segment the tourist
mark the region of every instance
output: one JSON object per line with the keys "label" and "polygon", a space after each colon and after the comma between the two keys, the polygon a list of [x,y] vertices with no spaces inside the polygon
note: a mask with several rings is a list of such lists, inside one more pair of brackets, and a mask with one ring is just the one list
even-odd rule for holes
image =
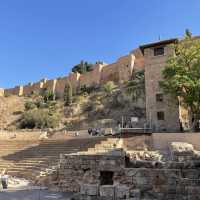
{"label": "tourist", "polygon": [[79,132],[77,132],[79,131],[75,132],[75,136],[78,137],[79,136]]}
{"label": "tourist", "polygon": [[7,174],[6,170],[4,169],[1,174],[1,182],[3,189],[7,189],[8,187],[8,180],[9,176]]}
{"label": "tourist", "polygon": [[92,129],[90,127],[88,130],[88,134],[91,135],[92,133]]}

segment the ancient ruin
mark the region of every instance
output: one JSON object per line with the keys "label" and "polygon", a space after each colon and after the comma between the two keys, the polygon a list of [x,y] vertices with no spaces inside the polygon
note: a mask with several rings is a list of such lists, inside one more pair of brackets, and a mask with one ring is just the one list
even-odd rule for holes
{"label": "ancient ruin", "polygon": [[[96,145],[86,151],[69,154],[61,154],[60,158],[59,165],[52,170],[41,177],[41,184],[46,184],[51,188],[57,189],[63,191],[70,191],[75,193],[73,199],[81,200],[95,199],[104,200],[119,200],[123,199],[138,200],[157,200],[166,199],[168,200],[199,199],[199,179],[200,173],[199,169],[200,159],[200,151],[196,150],[192,144],[188,143],[194,135],[188,134],[179,138],[179,142],[171,142],[178,139],[174,133],[170,138],[164,135],[163,142],[169,142],[166,146],[161,149],[157,145],[160,136],[155,134],[154,136],[141,136],[139,143],[137,136],[130,139],[128,138],[111,138]],[[133,138],[135,139],[134,146],[130,147],[129,143],[133,144]],[[193,142],[198,149],[200,145],[197,145]]]}

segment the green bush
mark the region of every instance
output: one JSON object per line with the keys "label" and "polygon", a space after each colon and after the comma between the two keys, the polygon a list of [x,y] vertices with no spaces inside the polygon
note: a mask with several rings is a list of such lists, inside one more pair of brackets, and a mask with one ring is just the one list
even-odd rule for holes
{"label": "green bush", "polygon": [[64,98],[65,106],[70,106],[72,103],[73,94],[72,93],[72,87],[70,83],[69,82],[65,85],[64,94]]}
{"label": "green bush", "polygon": [[31,101],[29,101],[25,102],[25,103],[24,107],[25,105],[25,110],[28,110],[26,111],[31,110],[35,108],[36,108],[36,107],[35,103]]}
{"label": "green bush", "polygon": [[108,94],[112,94],[113,90],[117,87],[114,83],[113,81],[108,81],[107,83],[103,85],[103,90]]}
{"label": "green bush", "polygon": [[45,103],[47,103],[49,101],[54,101],[55,99],[55,97],[54,92],[48,89],[44,89],[42,93],[42,96]]}
{"label": "green bush", "polygon": [[58,126],[59,125],[60,117],[58,114],[50,114],[49,111],[45,110],[40,110],[36,109],[38,110],[31,110],[26,112],[23,116],[20,123],[20,128],[27,128],[31,129],[36,128],[54,128]]}
{"label": "green bush", "polygon": [[79,92],[80,95],[90,94],[98,90],[99,88],[98,87],[94,85],[95,86],[88,86],[84,85],[80,87]]}

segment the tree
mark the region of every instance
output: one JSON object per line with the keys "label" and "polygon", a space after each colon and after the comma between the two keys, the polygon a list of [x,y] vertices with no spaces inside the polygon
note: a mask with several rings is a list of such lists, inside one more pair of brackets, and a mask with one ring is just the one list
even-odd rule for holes
{"label": "tree", "polygon": [[103,85],[103,89],[106,93],[110,95],[111,93],[112,95],[113,90],[117,87],[114,83],[113,81],[108,81],[107,83]]}
{"label": "tree", "polygon": [[188,29],[186,29],[185,32],[185,38],[190,39],[192,38],[192,32]]}
{"label": "tree", "polygon": [[179,42],[178,44],[173,45],[173,47],[175,54],[168,59],[167,64],[163,71],[163,76],[164,80],[160,82],[160,84],[166,94],[169,94],[174,97],[180,100],[182,105],[183,105],[189,110],[191,126],[193,130],[197,130],[199,128],[200,110],[200,40],[198,39],[195,40],[190,37],[186,36],[184,40]]}
{"label": "tree", "polygon": [[144,70],[140,70],[142,71],[135,72],[133,75],[132,79],[129,81],[128,82],[125,87],[126,91],[126,94],[132,97],[133,101],[137,101],[139,97],[141,97],[145,92],[145,79]]}
{"label": "tree", "polygon": [[44,89],[43,93],[42,94],[44,102],[47,103],[47,102],[55,100],[55,96],[54,92],[48,89]]}
{"label": "tree", "polygon": [[64,96],[65,106],[67,106],[71,105],[72,101],[72,95],[73,97],[72,92],[72,87],[69,81],[65,86],[64,91]]}
{"label": "tree", "polygon": [[73,73],[77,72],[81,74],[83,74],[89,71],[92,71],[93,67],[93,64],[91,64],[86,61],[83,61],[83,60],[79,63],[81,64],[76,65],[72,68],[72,72],[75,72]]}

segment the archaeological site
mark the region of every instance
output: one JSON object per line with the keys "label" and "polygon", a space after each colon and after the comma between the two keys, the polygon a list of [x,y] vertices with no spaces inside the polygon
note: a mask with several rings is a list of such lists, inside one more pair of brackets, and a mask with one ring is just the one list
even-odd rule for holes
{"label": "archaeological site", "polygon": [[[191,121],[194,125],[196,118],[190,116],[190,109],[183,105],[183,98],[176,98],[163,90],[160,83],[164,80],[163,73],[169,58],[175,55],[174,45],[185,43],[183,39],[173,38],[175,39],[162,40],[140,46],[110,65],[100,61],[92,65],[92,69],[84,72],[73,71],[69,75],[49,80],[45,78],[35,83],[8,88],[0,89],[0,170],[5,171],[11,177],[23,178],[30,181],[31,186],[48,189],[50,191],[67,193],[71,196],[65,199],[78,200],[200,200],[200,134],[192,129]],[[200,37],[191,37],[191,41],[199,41]],[[79,66],[86,65],[83,61]],[[186,84],[184,91],[188,89]]]}

